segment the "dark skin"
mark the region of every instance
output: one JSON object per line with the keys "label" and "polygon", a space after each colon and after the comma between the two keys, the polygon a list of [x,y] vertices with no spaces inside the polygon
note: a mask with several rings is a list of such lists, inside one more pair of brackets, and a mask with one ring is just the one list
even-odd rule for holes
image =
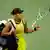
{"label": "dark skin", "polygon": [[[14,16],[14,20],[16,20],[18,24],[19,23],[21,22],[21,19],[24,25],[24,32],[27,33],[31,33],[35,31],[35,30],[31,29],[30,30],[27,26],[27,21],[24,19],[23,14],[19,14],[19,13],[12,16]],[[38,27],[37,25],[36,27],[36,31],[40,29],[39,25]]]}
{"label": "dark skin", "polygon": [[[27,21],[25,21],[24,28],[24,32],[27,33],[31,33],[35,31],[35,30],[31,29],[27,27]],[[37,25],[36,27],[36,31],[40,29],[39,25],[38,27]]]}
{"label": "dark skin", "polygon": [[[12,34],[12,32],[15,33],[15,29],[13,28],[11,24],[7,23],[4,25],[6,26],[2,31],[1,37],[2,36],[7,36]],[[11,29],[9,32],[10,27]],[[14,33],[14,35],[15,35],[15,34]]]}
{"label": "dark skin", "polygon": [[[7,36],[12,34],[12,32],[13,32],[15,36],[15,32],[16,32],[14,28],[10,23],[6,23],[5,26],[6,26],[2,31],[2,32],[1,36]],[[34,30],[27,28],[27,22],[23,20],[24,30],[25,33],[31,33],[35,31],[36,30]],[[38,31],[40,27],[37,26],[36,28]],[[11,29],[9,32],[10,27]]]}

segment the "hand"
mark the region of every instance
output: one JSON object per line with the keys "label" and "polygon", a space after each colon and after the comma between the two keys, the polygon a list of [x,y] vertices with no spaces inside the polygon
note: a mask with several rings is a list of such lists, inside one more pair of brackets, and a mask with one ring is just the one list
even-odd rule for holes
{"label": "hand", "polygon": [[36,30],[40,30],[40,26],[36,26]]}
{"label": "hand", "polygon": [[39,30],[40,30],[40,26],[36,26],[35,25],[34,30],[31,31],[33,32]]}

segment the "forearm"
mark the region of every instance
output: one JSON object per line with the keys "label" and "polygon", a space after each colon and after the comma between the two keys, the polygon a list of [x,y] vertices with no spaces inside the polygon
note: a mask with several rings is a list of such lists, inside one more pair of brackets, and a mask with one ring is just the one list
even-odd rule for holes
{"label": "forearm", "polygon": [[25,24],[23,21],[24,27],[24,32],[27,33],[31,33],[37,31],[39,27],[35,27],[34,29],[27,28],[27,21],[25,21]]}
{"label": "forearm", "polygon": [[25,33],[31,33],[36,31],[38,29],[34,28],[34,29],[27,28],[25,31]]}
{"label": "forearm", "polygon": [[5,28],[2,30],[2,34],[0,35],[7,35],[5,36],[10,35],[12,34],[12,31],[13,33],[15,29],[14,29],[12,25],[8,24],[10,25],[7,24]]}
{"label": "forearm", "polygon": [[2,35],[6,36],[10,35],[15,32],[13,27],[9,32],[2,32],[1,36],[4,36]]}
{"label": "forearm", "polygon": [[9,32],[2,32],[1,36],[4,36],[2,35],[6,36],[11,35],[12,31],[12,30]]}

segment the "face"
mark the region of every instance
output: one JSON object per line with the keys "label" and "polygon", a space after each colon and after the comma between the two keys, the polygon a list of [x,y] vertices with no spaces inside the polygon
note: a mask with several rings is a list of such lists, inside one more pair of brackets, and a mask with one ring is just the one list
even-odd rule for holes
{"label": "face", "polygon": [[18,19],[22,19],[24,17],[23,14],[17,14],[14,16]]}

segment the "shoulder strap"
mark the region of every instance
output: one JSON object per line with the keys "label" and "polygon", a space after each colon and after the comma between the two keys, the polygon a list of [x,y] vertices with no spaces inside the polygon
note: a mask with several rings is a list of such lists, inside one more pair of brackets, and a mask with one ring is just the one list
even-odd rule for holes
{"label": "shoulder strap", "polygon": [[9,21],[16,30],[16,25],[14,20],[12,19],[9,20]]}
{"label": "shoulder strap", "polygon": [[12,21],[11,20],[8,22],[11,22],[12,26],[16,29]]}
{"label": "shoulder strap", "polygon": [[23,21],[22,19],[22,22],[24,26],[24,28],[27,28],[27,21]]}

